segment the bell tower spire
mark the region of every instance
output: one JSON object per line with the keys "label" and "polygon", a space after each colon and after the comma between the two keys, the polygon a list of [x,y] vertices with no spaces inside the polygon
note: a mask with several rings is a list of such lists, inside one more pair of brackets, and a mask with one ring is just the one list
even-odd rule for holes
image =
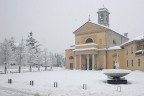
{"label": "bell tower spire", "polygon": [[108,9],[103,7],[104,8],[100,8],[97,13],[98,13],[98,24],[99,24],[109,27],[109,16],[110,12],[109,14]]}

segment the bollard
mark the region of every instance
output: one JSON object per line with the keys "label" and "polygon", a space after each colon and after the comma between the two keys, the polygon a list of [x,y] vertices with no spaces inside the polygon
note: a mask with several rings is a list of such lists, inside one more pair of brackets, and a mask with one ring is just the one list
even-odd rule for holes
{"label": "bollard", "polygon": [[11,84],[12,84],[12,79],[8,79],[8,83]]}
{"label": "bollard", "polygon": [[30,81],[30,85],[33,86],[34,85],[34,81]]}
{"label": "bollard", "polygon": [[117,91],[121,92],[121,86],[117,86]]}
{"label": "bollard", "polygon": [[83,89],[86,90],[87,88],[86,84],[83,84]]}
{"label": "bollard", "polygon": [[31,86],[31,82],[30,80],[30,84]]}
{"label": "bollard", "polygon": [[57,88],[58,87],[58,83],[56,82],[54,82],[54,87]]}

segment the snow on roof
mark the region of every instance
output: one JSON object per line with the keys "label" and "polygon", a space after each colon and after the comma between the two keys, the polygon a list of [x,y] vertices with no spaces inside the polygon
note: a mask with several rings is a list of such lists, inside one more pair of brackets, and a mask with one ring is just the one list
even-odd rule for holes
{"label": "snow on roof", "polygon": [[70,47],[65,50],[74,50],[75,49],[75,45],[71,45]]}
{"label": "snow on roof", "polygon": [[143,34],[139,36],[134,39],[135,40],[140,40],[144,39],[144,34]]}
{"label": "snow on roof", "polygon": [[80,49],[76,49],[72,51],[80,51],[93,50],[100,50],[98,51],[108,50],[105,48],[100,49],[96,48],[84,48]]}
{"label": "snow on roof", "polygon": [[134,53],[143,52],[144,52],[144,50],[139,50]]}
{"label": "snow on roof", "polygon": [[86,43],[88,44],[84,44],[74,45],[77,46],[85,46],[94,45],[98,45],[94,43]]}
{"label": "snow on roof", "polygon": [[106,8],[101,8],[98,10],[99,12],[104,11],[108,11],[108,9]]}
{"label": "snow on roof", "polygon": [[121,45],[122,46],[123,46],[131,42],[135,41],[139,41],[144,39],[144,34],[141,35],[135,38],[129,40]]}
{"label": "snow on roof", "polygon": [[75,49],[75,45],[71,45],[69,49]]}
{"label": "snow on roof", "polygon": [[114,46],[107,49],[110,50],[117,50],[122,48],[119,46]]}
{"label": "snow on roof", "polygon": [[93,50],[97,50],[97,48],[84,48],[80,49],[76,49],[72,51],[80,51]]}
{"label": "snow on roof", "polygon": [[[129,38],[115,31],[111,29],[107,26],[105,26],[101,24],[97,24],[93,23],[94,24],[102,27],[112,31],[113,32],[118,34],[128,39],[129,39]],[[92,23],[92,22],[91,21],[91,23]]]}
{"label": "snow on roof", "polygon": [[89,43],[91,44],[85,44],[75,45],[74,47],[74,45],[69,48],[69,49],[73,49],[73,51],[80,51],[91,50],[116,50],[123,49],[119,46],[116,46],[110,47],[107,49],[106,48],[100,49],[92,47],[93,48],[87,48],[75,49],[75,46],[79,46],[92,45],[98,45],[94,43]]}
{"label": "snow on roof", "polygon": [[107,26],[105,26],[101,24],[95,24],[98,25],[107,29],[108,29],[112,30]]}
{"label": "snow on roof", "polygon": [[76,49],[73,47],[68,48],[71,50],[72,50]]}

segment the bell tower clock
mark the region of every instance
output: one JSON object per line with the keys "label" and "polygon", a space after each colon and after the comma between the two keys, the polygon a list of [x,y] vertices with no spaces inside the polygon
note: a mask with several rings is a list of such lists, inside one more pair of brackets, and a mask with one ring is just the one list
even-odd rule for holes
{"label": "bell tower clock", "polygon": [[111,13],[109,13],[107,8],[100,8],[97,13],[98,13],[98,24],[99,24],[109,27],[109,14]]}

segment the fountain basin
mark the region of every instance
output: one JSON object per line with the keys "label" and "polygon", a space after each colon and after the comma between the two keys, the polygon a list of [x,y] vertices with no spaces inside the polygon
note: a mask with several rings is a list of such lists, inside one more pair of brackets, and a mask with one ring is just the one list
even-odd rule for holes
{"label": "fountain basin", "polygon": [[127,84],[127,80],[120,78],[125,76],[128,75],[131,71],[132,70],[118,69],[105,69],[104,68],[103,73],[109,77],[111,77],[111,80],[107,80],[107,83],[112,84]]}
{"label": "fountain basin", "polygon": [[118,78],[128,75],[131,71],[132,70],[119,69],[104,69],[103,72],[105,75],[110,76],[108,77]]}

